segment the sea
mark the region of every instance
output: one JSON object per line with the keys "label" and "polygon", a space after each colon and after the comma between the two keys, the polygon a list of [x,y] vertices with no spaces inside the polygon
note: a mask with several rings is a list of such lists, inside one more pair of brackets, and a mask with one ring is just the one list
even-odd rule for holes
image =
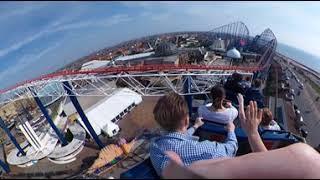
{"label": "sea", "polygon": [[313,55],[302,50],[282,43],[278,43],[277,46],[277,52],[278,52],[299,62],[312,69],[318,72],[320,72],[320,57]]}

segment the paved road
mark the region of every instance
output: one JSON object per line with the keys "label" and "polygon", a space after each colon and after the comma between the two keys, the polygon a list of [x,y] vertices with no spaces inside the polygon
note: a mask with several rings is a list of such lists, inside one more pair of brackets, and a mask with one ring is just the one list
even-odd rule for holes
{"label": "paved road", "polygon": [[319,102],[315,102],[315,100],[318,96],[318,95],[311,86],[307,83],[306,83],[304,78],[296,71],[295,72],[292,68],[293,71],[304,85],[305,87],[304,89],[300,91],[302,93],[298,96],[297,94],[299,90],[298,82],[293,78],[291,78],[289,82],[291,87],[294,88],[296,94],[294,102],[298,107],[306,124],[308,132],[309,132],[307,139],[306,139],[308,143],[314,147],[314,146],[318,146],[320,143],[320,113],[319,109],[320,105],[320,99]]}

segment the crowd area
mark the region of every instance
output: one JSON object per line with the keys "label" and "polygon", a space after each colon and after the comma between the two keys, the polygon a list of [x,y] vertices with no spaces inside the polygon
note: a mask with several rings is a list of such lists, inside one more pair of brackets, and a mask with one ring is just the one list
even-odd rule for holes
{"label": "crowd area", "polygon": [[[153,112],[155,119],[162,129],[162,134],[153,139],[150,148],[150,158],[154,168],[159,176],[165,178],[316,178],[320,178],[320,157],[318,152],[308,145],[303,143],[297,143],[281,148],[268,151],[263,142],[258,131],[259,126],[264,129],[273,130],[280,130],[280,127],[274,119],[271,111],[264,104],[264,98],[261,88],[262,82],[258,79],[254,79],[251,85],[251,77],[242,77],[239,73],[234,73],[226,82],[222,82],[212,88],[210,93],[212,102],[208,104],[203,105],[198,108],[198,116],[192,127],[189,123],[189,115],[186,101],[183,97],[173,92],[169,93],[158,100]],[[227,131],[227,136],[224,142],[220,142],[205,140],[199,142],[199,137],[193,135],[196,130],[204,124],[203,119],[217,123],[224,124]],[[235,131],[234,121],[237,117],[240,121],[241,127],[246,133],[252,152],[248,154],[236,157],[236,153],[238,149],[238,143]]]}

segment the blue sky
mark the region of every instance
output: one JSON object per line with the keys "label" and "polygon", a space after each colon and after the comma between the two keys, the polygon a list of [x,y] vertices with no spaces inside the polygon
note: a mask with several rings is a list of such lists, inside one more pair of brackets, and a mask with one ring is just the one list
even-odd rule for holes
{"label": "blue sky", "polygon": [[164,32],[190,30],[209,30],[221,25],[236,21],[242,21],[248,26],[251,35],[260,34],[265,28],[271,28],[280,42],[301,48],[305,51],[320,57],[319,39],[320,27],[318,20],[320,16],[320,2],[314,2],[150,2],[56,2],[0,2],[0,89],[12,85],[20,81],[39,76],[40,74],[49,73],[77,59],[94,51],[132,38]]}

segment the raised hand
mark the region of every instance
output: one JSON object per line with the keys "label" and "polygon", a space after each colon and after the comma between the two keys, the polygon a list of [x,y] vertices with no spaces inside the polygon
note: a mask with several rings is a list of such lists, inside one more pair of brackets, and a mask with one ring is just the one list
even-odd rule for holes
{"label": "raised hand", "polygon": [[239,104],[243,104],[244,100],[243,95],[239,93],[237,95],[237,99]]}
{"label": "raised hand", "polygon": [[267,150],[258,132],[258,127],[262,119],[262,111],[259,109],[258,111],[257,104],[254,100],[254,102],[250,101],[249,105],[245,113],[245,117],[244,118],[240,118],[241,124],[241,126],[245,131],[248,137],[248,139],[252,152],[262,152],[267,151]]}
{"label": "raised hand", "polygon": [[202,117],[198,117],[195,122],[194,127],[195,128],[197,129],[198,128],[204,124],[205,123],[201,120],[204,119]]}
{"label": "raised hand", "polygon": [[238,92],[237,96],[239,107],[239,116],[240,120],[241,120],[245,119],[244,104],[244,102],[243,95],[239,93]]}
{"label": "raised hand", "polygon": [[248,106],[246,111],[245,112],[245,116],[244,118],[240,118],[241,122],[241,125],[245,130],[247,134],[248,135],[254,132],[256,132],[258,131],[258,127],[262,119],[262,111],[257,109],[257,104],[254,100],[254,102],[250,101],[249,106]]}

